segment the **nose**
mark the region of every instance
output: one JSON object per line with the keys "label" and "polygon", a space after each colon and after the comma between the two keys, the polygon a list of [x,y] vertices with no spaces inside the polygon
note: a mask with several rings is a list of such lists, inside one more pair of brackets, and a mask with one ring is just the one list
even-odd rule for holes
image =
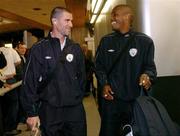
{"label": "nose", "polygon": [[72,20],[71,22],[70,20],[69,25],[72,29],[73,25]]}

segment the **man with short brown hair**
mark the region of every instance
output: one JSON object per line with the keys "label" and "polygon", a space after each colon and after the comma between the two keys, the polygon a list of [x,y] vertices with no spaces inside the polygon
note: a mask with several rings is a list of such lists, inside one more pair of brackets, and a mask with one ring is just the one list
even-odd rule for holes
{"label": "man with short brown hair", "polygon": [[84,95],[85,85],[85,70],[84,59],[82,51],[79,44],[75,43],[67,37],[71,34],[71,29],[73,26],[72,22],[73,18],[72,13],[65,8],[61,7],[57,7],[52,10],[51,14],[51,18],[52,30],[47,37],[38,42],[31,48],[27,62],[27,66],[25,71],[23,83],[22,98],[22,102],[26,111],[28,116],[27,121],[32,130],[36,130],[35,126],[36,127],[40,117],[40,128],[42,132],[41,136],[86,136],[86,120],[84,108],[82,103],[82,99]]}

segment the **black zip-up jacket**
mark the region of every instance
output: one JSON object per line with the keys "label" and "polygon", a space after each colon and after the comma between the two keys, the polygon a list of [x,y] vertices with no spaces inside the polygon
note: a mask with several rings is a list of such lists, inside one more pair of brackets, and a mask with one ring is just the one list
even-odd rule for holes
{"label": "black zip-up jacket", "polygon": [[[115,98],[120,98],[123,100],[131,100],[139,96],[140,92],[139,81],[140,75],[144,73],[148,74],[152,83],[155,79],[157,74],[156,71],[156,67],[154,61],[154,46],[153,42],[149,37],[144,34],[136,32],[131,31],[125,34],[122,34],[118,32],[114,32],[110,34],[105,36],[101,39],[100,44],[97,50],[95,64],[96,75],[99,83],[102,88],[105,84],[109,84],[115,94],[114,95]],[[114,62],[118,55],[126,45],[128,40],[133,34],[134,36],[133,41],[130,42],[130,44],[127,49],[123,54],[120,59],[117,63],[113,68],[112,72],[108,75],[107,74]]]}
{"label": "black zip-up jacket", "polygon": [[66,43],[64,48],[61,52],[61,46],[58,38],[52,38],[49,33],[49,37],[43,39],[37,43],[31,48],[30,53],[28,57],[27,64],[24,75],[23,81],[21,98],[23,106],[29,116],[38,116],[38,106],[40,101],[46,102],[50,104],[55,107],[59,107],[66,106],[76,105],[82,102],[85,84],[85,70],[84,57],[80,46],[68,38],[66,38]]}

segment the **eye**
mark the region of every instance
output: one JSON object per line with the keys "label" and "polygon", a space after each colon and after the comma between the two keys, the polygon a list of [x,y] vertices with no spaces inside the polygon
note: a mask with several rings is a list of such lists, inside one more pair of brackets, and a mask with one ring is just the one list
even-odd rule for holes
{"label": "eye", "polygon": [[69,19],[64,20],[67,22],[68,22],[72,21]]}

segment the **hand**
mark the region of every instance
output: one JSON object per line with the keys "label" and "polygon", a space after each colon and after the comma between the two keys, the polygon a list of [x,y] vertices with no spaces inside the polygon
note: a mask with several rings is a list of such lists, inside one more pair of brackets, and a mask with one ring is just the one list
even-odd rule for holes
{"label": "hand", "polygon": [[139,85],[142,86],[147,90],[150,88],[151,84],[151,82],[149,76],[146,74],[142,74],[140,77]]}
{"label": "hand", "polygon": [[113,94],[114,94],[114,93],[111,88],[110,85],[105,85],[103,88],[103,97],[107,100],[113,100],[115,98],[111,95]]}
{"label": "hand", "polygon": [[7,88],[11,88],[11,85],[6,83],[5,83],[2,85],[6,88],[7,86]]}
{"label": "hand", "polygon": [[40,124],[40,120],[38,116],[34,116],[36,117],[28,117],[26,121],[27,125],[29,126],[32,131],[37,131]]}

